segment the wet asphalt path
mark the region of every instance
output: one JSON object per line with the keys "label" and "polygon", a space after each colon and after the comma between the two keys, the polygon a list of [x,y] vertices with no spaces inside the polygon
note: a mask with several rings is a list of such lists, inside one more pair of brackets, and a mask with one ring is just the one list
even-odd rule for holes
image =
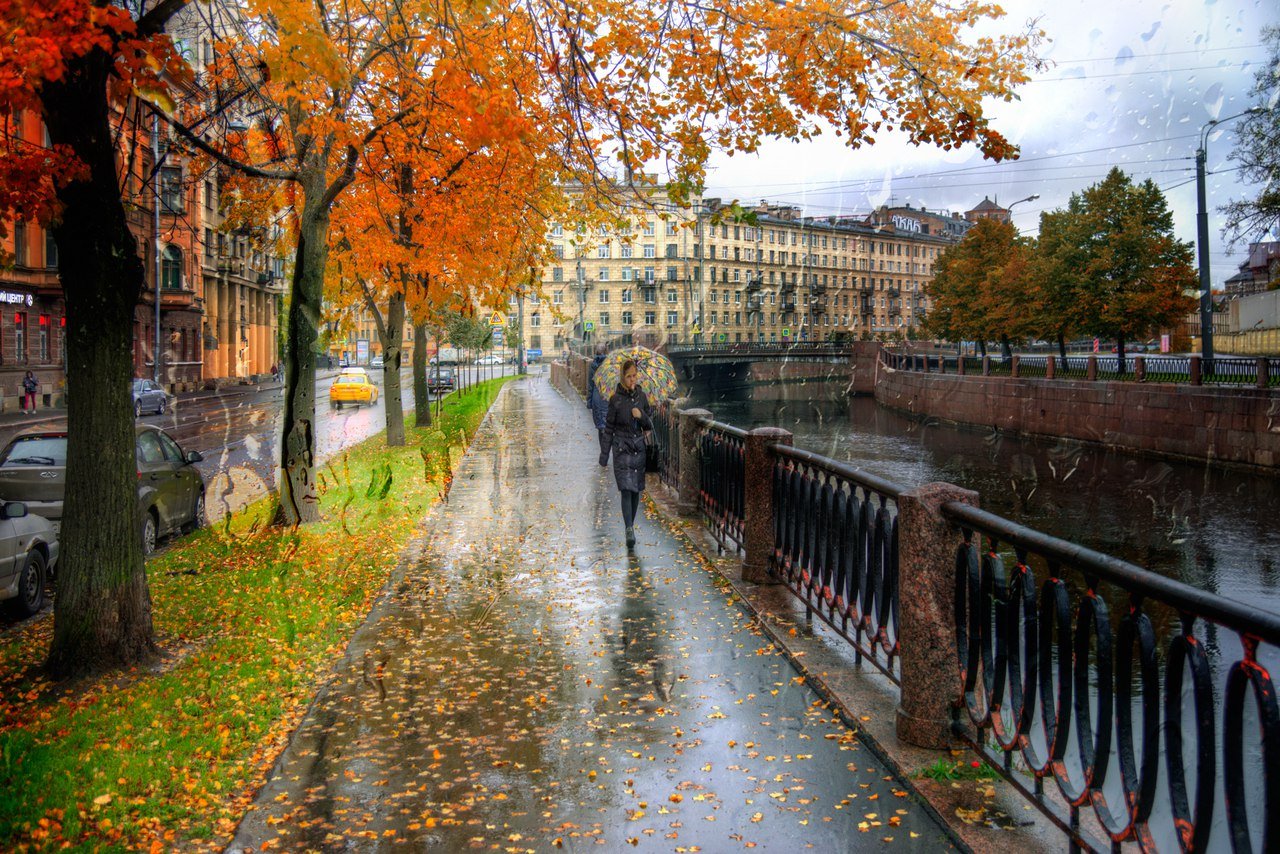
{"label": "wet asphalt path", "polygon": [[596,439],[584,406],[567,402],[542,378],[507,386],[454,480],[452,492],[355,638],[332,683],[318,698],[239,830],[231,849],[403,850],[614,851],[842,850],[907,845],[934,850],[949,844],[938,827],[822,703],[680,540],[650,515],[638,521],[639,545],[627,555],[612,475],[595,464]]}

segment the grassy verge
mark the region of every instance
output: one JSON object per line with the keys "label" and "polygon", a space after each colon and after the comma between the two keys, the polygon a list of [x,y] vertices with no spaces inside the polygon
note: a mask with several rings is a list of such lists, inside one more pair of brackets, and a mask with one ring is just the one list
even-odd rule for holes
{"label": "grassy verge", "polygon": [[430,505],[435,502],[505,378],[448,397],[433,429],[408,428],[405,448],[387,448],[383,434],[347,450],[324,467],[321,478],[323,522],[297,531],[266,528],[264,521],[271,508],[266,499],[223,523],[181,540],[148,563],[155,624],[165,658],[154,668],[67,687],[44,682],[38,670],[53,627],[47,616],[0,635],[0,849],[49,848],[70,844],[97,849],[223,846],[330,667],[369,608]]}

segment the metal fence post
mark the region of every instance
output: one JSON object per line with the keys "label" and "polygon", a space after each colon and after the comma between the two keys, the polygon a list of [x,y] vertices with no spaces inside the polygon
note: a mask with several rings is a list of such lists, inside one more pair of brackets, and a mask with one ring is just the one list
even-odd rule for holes
{"label": "metal fence post", "polygon": [[702,421],[711,419],[712,413],[704,409],[677,410],[680,421],[679,478],[677,494],[677,510],[681,515],[688,516],[697,515],[700,506],[701,470],[698,445]]}
{"label": "metal fence post", "polygon": [[927,483],[898,496],[900,559],[899,592],[900,609],[899,626],[901,691],[896,716],[897,736],[910,744],[931,748],[944,748],[951,744],[951,707],[961,689],[956,648],[955,607],[955,566],[957,549],[961,541],[958,530],[940,514],[942,505],[951,501],[978,506],[978,493],[947,483]]}
{"label": "metal fence post", "polygon": [[774,445],[792,445],[792,433],[779,428],[761,427],[750,431],[745,442],[744,481],[744,524],[742,580],[749,583],[767,583],[770,579],[768,571],[770,558],[774,549],[773,488],[774,459],[769,449]]}
{"label": "metal fence post", "polygon": [[1090,355],[1087,360],[1086,375],[1086,379],[1089,381],[1097,381],[1098,364],[1096,355]]}
{"label": "metal fence post", "polygon": [[1202,377],[1201,356],[1197,355],[1191,355],[1189,367],[1189,381],[1192,386],[1198,386],[1202,385]]}

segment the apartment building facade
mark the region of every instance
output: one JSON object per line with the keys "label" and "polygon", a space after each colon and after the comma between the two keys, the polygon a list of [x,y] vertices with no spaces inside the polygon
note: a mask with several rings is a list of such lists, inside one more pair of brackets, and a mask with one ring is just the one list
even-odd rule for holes
{"label": "apartment building facade", "polygon": [[761,203],[746,216],[730,217],[719,199],[707,198],[682,208],[662,201],[629,209],[620,229],[570,233],[554,225],[547,236],[552,257],[543,271],[540,293],[525,298],[524,333],[528,348],[558,351],[569,341],[644,329],[668,344],[812,341],[905,337],[914,334],[930,310],[925,289],[939,255],[963,233],[871,218],[806,217],[798,207]]}

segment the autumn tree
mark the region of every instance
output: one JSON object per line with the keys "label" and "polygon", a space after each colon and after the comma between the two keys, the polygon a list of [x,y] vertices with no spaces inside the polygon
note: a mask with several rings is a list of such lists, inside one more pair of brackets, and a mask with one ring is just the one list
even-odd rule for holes
{"label": "autumn tree", "polygon": [[984,356],[987,340],[1000,339],[1008,357],[1010,339],[1025,335],[1027,327],[1025,306],[1029,253],[1028,242],[1018,236],[1013,224],[985,217],[968,231],[961,241],[941,254],[934,268],[934,279],[925,287],[933,305],[924,325],[929,334],[949,340],[976,339]]}
{"label": "autumn tree", "polygon": [[1229,158],[1241,169],[1241,178],[1260,187],[1253,198],[1234,201],[1222,208],[1227,216],[1224,232],[1235,241],[1269,233],[1280,233],[1280,25],[1273,25],[1262,29],[1262,42],[1267,45],[1270,55],[1269,60],[1258,67],[1251,93],[1257,102],[1257,110],[1244,117],[1237,128],[1237,145]]}
{"label": "autumn tree", "polygon": [[1028,301],[1026,306],[1033,333],[1038,337],[1057,342],[1064,369],[1067,357],[1066,341],[1080,330],[1078,279],[1075,274],[1083,260],[1084,247],[1072,243],[1068,227],[1069,217],[1063,210],[1042,212],[1036,249],[1030,265]]}
{"label": "autumn tree", "polygon": [[1115,167],[1101,182],[1071,196],[1066,208],[1050,217],[1051,233],[1042,237],[1043,255],[1059,277],[1053,286],[1062,290],[1058,302],[1070,305],[1069,326],[1083,333],[1117,341],[1118,371],[1126,372],[1125,343],[1176,323],[1195,309],[1195,300],[1185,295],[1196,288],[1197,276],[1192,264],[1192,245],[1174,237],[1172,215],[1162,192],[1150,179],[1135,185],[1124,172]]}
{"label": "autumn tree", "polygon": [[0,117],[7,123],[20,111],[34,110],[43,118],[50,149],[7,132],[0,139],[0,219],[35,221],[51,229],[60,253],[59,274],[67,309],[68,455],[59,575],[49,667],[59,677],[142,662],[154,654],[151,609],[137,521],[137,484],[132,407],[124,390],[132,376],[133,313],[145,283],[144,267],[126,205],[141,181],[155,179],[144,166],[146,106],[140,96],[163,102],[166,87],[188,74],[162,30],[184,0],[161,0],[121,6],[104,0],[10,0],[0,6],[5,38],[0,43]]}

